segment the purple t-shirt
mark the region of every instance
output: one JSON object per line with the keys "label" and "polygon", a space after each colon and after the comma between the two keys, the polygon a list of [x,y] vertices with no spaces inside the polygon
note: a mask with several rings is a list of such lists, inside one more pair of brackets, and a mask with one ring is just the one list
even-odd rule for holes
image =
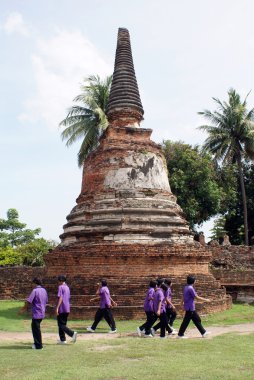
{"label": "purple t-shirt", "polygon": [[195,309],[195,298],[197,294],[194,289],[192,285],[186,285],[184,288],[183,294],[184,304],[184,310],[187,311],[194,311]]}
{"label": "purple t-shirt", "polygon": [[154,288],[150,287],[152,288],[149,288],[144,302],[144,308],[145,312],[152,312],[154,311],[153,304],[153,299],[150,299],[154,297],[155,292]]}
{"label": "purple t-shirt", "polygon": [[45,318],[45,313],[46,305],[48,301],[48,298],[46,290],[40,286],[37,286],[37,287],[33,289],[27,300],[32,306],[32,318],[35,319],[41,319]]}
{"label": "purple t-shirt", "polygon": [[58,296],[59,298],[62,297],[62,302],[60,305],[58,312],[61,313],[69,313],[70,311],[70,290],[67,284],[63,284],[58,286]]}
{"label": "purple t-shirt", "polygon": [[154,310],[156,314],[158,310],[158,307],[160,300],[161,302],[161,307],[160,311],[161,313],[165,312],[165,296],[163,290],[160,288],[159,288],[155,291],[154,298]]}
{"label": "purple t-shirt", "polygon": [[100,297],[100,308],[102,309],[109,308],[111,305],[110,297],[110,293],[108,287],[106,286],[102,286],[100,289],[99,293]]}
{"label": "purple t-shirt", "polygon": [[[171,303],[172,297],[172,292],[170,287],[168,287],[168,289],[165,294],[165,296]],[[171,305],[166,303],[166,307],[167,309],[171,309]]]}

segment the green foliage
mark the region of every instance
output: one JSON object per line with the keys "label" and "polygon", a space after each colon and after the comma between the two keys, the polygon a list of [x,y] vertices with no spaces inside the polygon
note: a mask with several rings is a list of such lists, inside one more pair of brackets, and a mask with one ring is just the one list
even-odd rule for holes
{"label": "green foliage", "polygon": [[[231,203],[229,204],[228,211],[225,218],[225,228],[232,244],[244,244],[244,223],[242,210],[243,208],[242,201],[239,180],[236,185],[238,191],[236,193],[237,197],[233,199]],[[248,229],[249,240],[254,234],[254,165],[250,162],[245,162],[243,165],[243,171],[247,201],[248,218],[248,222],[249,230]]]}
{"label": "green foliage", "polygon": [[218,182],[218,178],[215,166],[209,154],[202,154],[197,146],[193,148],[189,145],[181,142],[173,142],[168,140],[163,142],[163,147],[167,163],[169,175],[169,181],[173,192],[177,197],[179,203],[186,215],[186,217],[192,228],[196,224],[200,224],[217,214],[220,210],[222,205],[225,200],[225,194]]}
{"label": "green foliage", "polygon": [[228,90],[228,102],[221,102],[219,99],[213,98],[217,106],[217,110],[213,112],[206,110],[198,113],[203,116],[213,125],[203,125],[198,128],[207,131],[208,135],[203,146],[203,151],[211,153],[216,161],[222,164],[222,166],[237,163],[237,167],[240,184],[240,190],[242,197],[242,208],[244,228],[244,241],[247,246],[249,241],[248,230],[248,216],[246,194],[243,172],[243,166],[245,158],[254,160],[254,107],[249,112],[247,109],[247,96],[242,103],[239,94],[233,89]]}
{"label": "green foliage", "polygon": [[35,238],[41,231],[39,228],[33,230],[25,228],[27,224],[21,223],[18,219],[19,215],[16,209],[9,209],[7,212],[7,219],[0,219],[0,266],[9,265],[19,265],[40,266],[44,265],[43,256],[51,249],[55,247],[57,243],[53,241],[49,241],[42,238]]}
{"label": "green foliage", "polygon": [[108,76],[105,80],[101,80],[99,76],[92,76],[84,80],[85,84],[81,86],[82,93],[75,98],[73,102],[79,102],[83,105],[78,105],[71,107],[66,118],[60,123],[60,126],[66,127],[61,134],[63,140],[67,140],[66,145],[69,146],[78,140],[83,139],[78,155],[78,165],[82,166],[85,159],[98,145],[100,136],[107,127],[108,123],[105,112],[108,101],[110,88],[112,80],[112,76]]}
{"label": "green foliage", "polygon": [[211,230],[211,234],[210,239],[214,240],[218,240],[219,241],[224,235],[228,233],[225,229],[225,223],[226,219],[225,216],[220,216],[215,219],[213,227]]}
{"label": "green foliage", "polygon": [[52,241],[48,241],[43,238],[38,238],[40,239],[34,239],[36,240],[30,242],[25,245],[17,247],[16,250],[19,254],[23,265],[34,266],[42,266],[44,265],[44,261],[43,256],[50,250],[48,249],[52,249],[56,246],[56,242]]}
{"label": "green foliage", "polygon": [[42,230],[39,228],[33,230],[25,228],[27,224],[21,223],[18,219],[19,215],[16,209],[9,209],[7,212],[7,219],[0,219],[0,247],[8,247],[9,245],[13,247],[26,244],[34,240],[36,235],[38,235]]}
{"label": "green foliage", "polygon": [[18,251],[15,249],[9,246],[5,247],[0,247],[0,266],[13,265],[20,265],[22,261],[21,257]]}

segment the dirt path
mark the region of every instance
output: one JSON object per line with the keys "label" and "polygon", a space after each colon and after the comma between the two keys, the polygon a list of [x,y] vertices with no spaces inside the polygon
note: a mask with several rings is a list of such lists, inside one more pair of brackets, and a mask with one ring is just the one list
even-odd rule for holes
{"label": "dirt path", "polygon": [[[206,327],[207,331],[211,333],[208,337],[208,339],[212,339],[213,337],[228,333],[232,333],[245,334],[254,333],[254,323],[246,323],[248,324],[243,324],[228,326],[216,326]],[[102,339],[106,340],[119,338],[120,337],[137,337],[137,333],[118,333],[114,334],[102,333],[88,333],[84,332],[78,334],[78,340],[84,341],[89,340],[98,340]],[[8,341],[17,342],[29,342],[32,337],[30,332],[6,332],[0,331],[0,342]],[[197,338],[201,338],[200,334],[196,328],[191,328],[187,330],[186,336],[193,339]],[[53,342],[59,338],[56,333],[43,333],[43,341]],[[171,338],[177,338],[175,336]]]}

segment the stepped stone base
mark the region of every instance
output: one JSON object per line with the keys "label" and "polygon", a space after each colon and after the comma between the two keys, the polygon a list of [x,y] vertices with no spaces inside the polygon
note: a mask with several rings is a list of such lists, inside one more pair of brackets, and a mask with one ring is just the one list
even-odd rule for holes
{"label": "stepped stone base", "polygon": [[[50,294],[55,295],[56,283],[56,277],[60,274],[66,274],[71,289],[72,299],[72,317],[85,319],[94,317],[94,313],[98,306],[97,302],[90,303],[90,298],[94,296],[97,282],[102,278],[107,278],[112,297],[118,302],[118,307],[114,309],[114,315],[119,319],[144,318],[143,303],[149,281],[158,277],[170,277],[173,282],[173,300],[181,314],[181,304],[182,290],[185,283],[187,274],[194,274],[197,278],[195,287],[200,295],[211,299],[212,303],[205,303],[198,305],[199,311],[203,314],[225,310],[231,306],[231,297],[226,296],[226,290],[220,287],[220,283],[209,273],[208,264],[211,259],[211,254],[197,243],[186,245],[170,245],[165,243],[157,244],[119,244],[111,242],[104,242],[99,244],[88,243],[84,246],[76,244],[65,246],[59,246],[46,256],[46,266],[45,283]],[[55,298],[50,296],[51,313],[55,304]]]}

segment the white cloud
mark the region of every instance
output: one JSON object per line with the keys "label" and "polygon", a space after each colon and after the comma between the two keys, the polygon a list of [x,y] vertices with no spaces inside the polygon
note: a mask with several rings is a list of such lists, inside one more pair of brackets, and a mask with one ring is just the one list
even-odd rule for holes
{"label": "white cloud", "polygon": [[17,12],[12,12],[7,18],[4,24],[3,25],[3,29],[6,33],[7,34],[12,34],[16,33],[20,34],[24,36],[28,36],[29,32],[28,28],[25,23],[21,14]]}
{"label": "white cloud", "polygon": [[47,39],[42,39],[37,41],[37,52],[33,54],[31,58],[36,89],[34,96],[24,102],[25,110],[19,117],[19,120],[33,122],[41,120],[46,122],[47,126],[51,128],[57,127],[59,123],[66,115],[67,108],[73,105],[72,101],[74,97],[80,93],[80,85],[83,79],[89,75],[94,74],[98,74],[103,77],[111,73],[113,65],[109,65],[104,59],[92,43],[80,32],[71,32],[58,30],[53,38]]}

